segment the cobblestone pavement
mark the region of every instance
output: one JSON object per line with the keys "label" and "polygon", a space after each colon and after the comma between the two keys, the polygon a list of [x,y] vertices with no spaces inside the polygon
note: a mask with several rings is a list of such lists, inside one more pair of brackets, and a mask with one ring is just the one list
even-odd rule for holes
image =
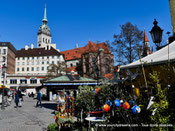
{"label": "cobblestone pavement", "polygon": [[54,120],[52,112],[54,111],[56,105],[52,102],[52,103],[47,101],[43,102],[43,107],[41,108],[38,107],[38,108],[35,107],[36,101],[37,100],[29,97],[24,97],[24,101],[22,103],[22,107],[14,108],[15,104],[14,105],[14,101],[12,101],[11,105],[5,108],[5,110],[1,110],[0,108],[0,131],[45,131],[45,130],[50,123],[54,123]]}

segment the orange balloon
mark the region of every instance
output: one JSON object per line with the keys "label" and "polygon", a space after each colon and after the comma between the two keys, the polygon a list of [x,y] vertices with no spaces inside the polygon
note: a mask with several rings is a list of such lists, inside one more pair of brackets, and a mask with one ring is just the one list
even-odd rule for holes
{"label": "orange balloon", "polygon": [[100,89],[101,88],[96,88],[96,93],[98,93]]}
{"label": "orange balloon", "polygon": [[103,107],[103,109],[106,113],[107,112],[110,110],[110,106],[107,104],[106,103]]}
{"label": "orange balloon", "polygon": [[126,101],[123,105],[124,110],[125,109],[129,109],[130,108],[130,104],[127,102]]}

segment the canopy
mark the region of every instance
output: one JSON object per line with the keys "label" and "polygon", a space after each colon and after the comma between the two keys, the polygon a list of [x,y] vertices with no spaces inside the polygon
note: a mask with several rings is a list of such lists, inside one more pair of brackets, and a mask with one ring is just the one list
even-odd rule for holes
{"label": "canopy", "polygon": [[6,89],[8,89],[10,88],[6,86],[0,85],[0,89],[4,89],[2,88]]}
{"label": "canopy", "polygon": [[161,49],[155,52],[154,53],[147,56],[143,58],[140,59],[142,60],[138,60],[134,62],[127,65],[125,65],[121,66],[121,69],[130,68],[132,68],[140,66],[142,64],[147,65],[152,64],[156,64],[167,63],[169,58],[170,62],[171,62],[175,61],[175,41],[173,42]]}

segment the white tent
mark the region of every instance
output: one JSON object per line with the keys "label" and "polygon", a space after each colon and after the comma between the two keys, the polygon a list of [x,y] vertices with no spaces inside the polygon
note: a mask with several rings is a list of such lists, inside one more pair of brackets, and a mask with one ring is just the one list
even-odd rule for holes
{"label": "white tent", "polygon": [[133,68],[139,66],[143,63],[143,65],[156,64],[167,63],[168,61],[168,57],[171,62],[175,60],[175,41],[173,42],[161,49],[155,52],[154,53],[147,56],[143,58],[140,59],[142,60],[138,60],[134,62],[127,65],[125,65],[121,66],[121,69],[128,68]]}

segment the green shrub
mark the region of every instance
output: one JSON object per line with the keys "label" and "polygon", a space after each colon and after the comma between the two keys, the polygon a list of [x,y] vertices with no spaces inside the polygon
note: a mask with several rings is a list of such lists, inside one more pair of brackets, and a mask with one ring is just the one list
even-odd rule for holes
{"label": "green shrub", "polygon": [[57,131],[57,129],[58,127],[56,123],[52,123],[48,125],[48,131]]}

